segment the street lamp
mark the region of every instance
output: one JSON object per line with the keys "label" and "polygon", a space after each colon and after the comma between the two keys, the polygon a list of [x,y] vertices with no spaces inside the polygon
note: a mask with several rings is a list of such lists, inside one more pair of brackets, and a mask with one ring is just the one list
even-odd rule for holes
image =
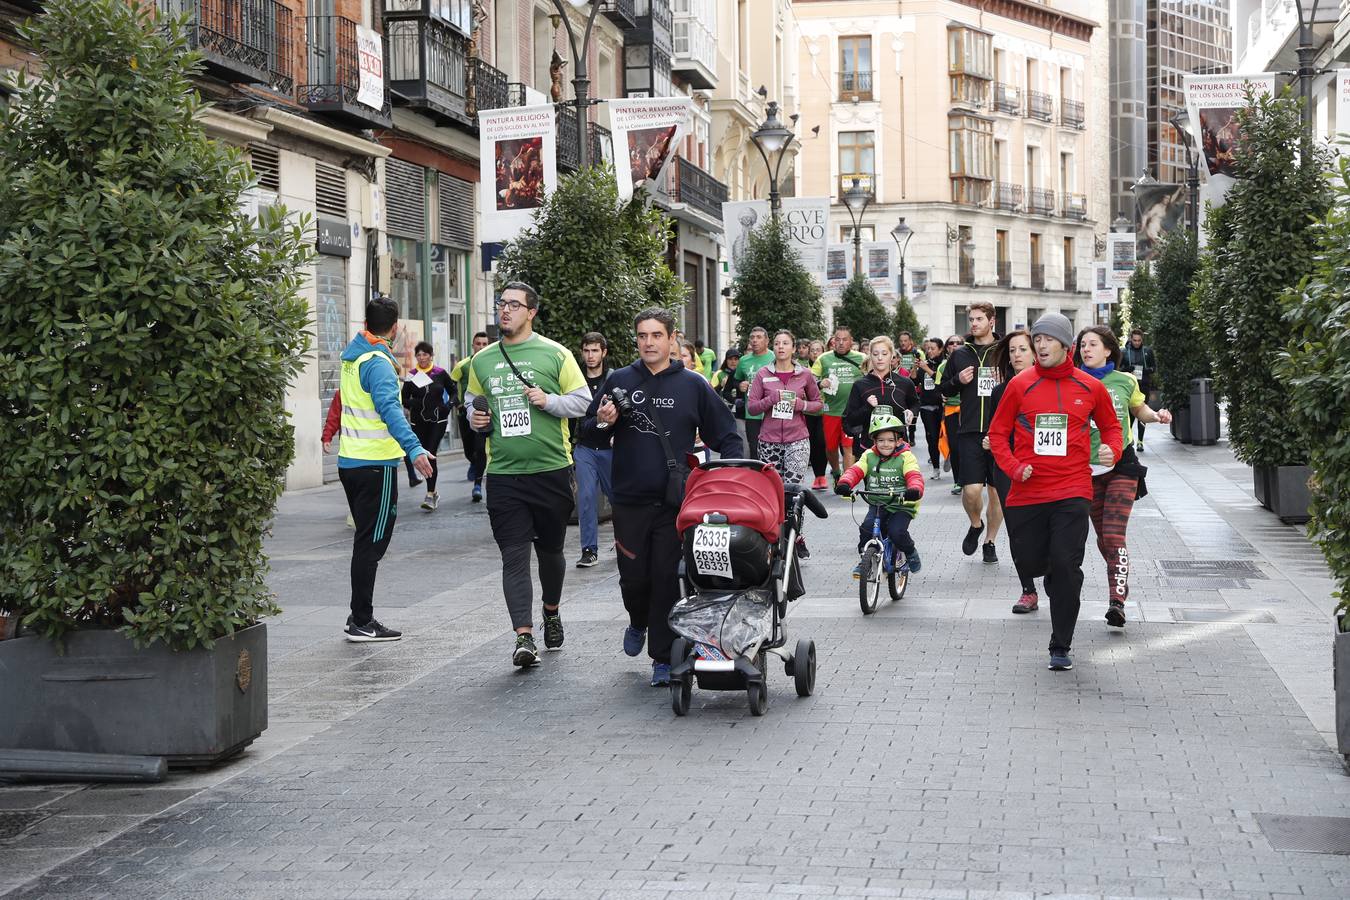
{"label": "street lamp", "polygon": [[1119,233],[1127,233],[1131,228],[1131,222],[1121,213],[1116,216],[1112,222],[1111,227],[1112,232]]}
{"label": "street lamp", "polygon": [[756,131],[752,133],[751,138],[765,162],[769,174],[771,215],[777,218],[781,205],[779,190],[779,174],[786,152],[794,137],[794,133],[784,126],[778,118],[779,104],[775,101],[770,101],[767,106],[766,119]]}
{"label": "street lamp", "polygon": [[1183,110],[1172,117],[1169,122],[1180,135],[1186,153],[1187,165],[1187,222],[1192,234],[1198,234],[1199,177],[1198,172],[1199,156],[1194,145],[1194,140],[1190,128],[1189,114]]}
{"label": "street lamp", "polygon": [[853,224],[853,239],[855,254],[855,274],[861,274],[862,270],[861,257],[861,220],[872,198],[871,192],[863,187],[859,178],[855,177],[851,181],[851,187],[843,193],[842,202],[849,211]]}
{"label": "street lamp", "polygon": [[1305,141],[1311,140],[1313,122],[1312,115],[1312,81],[1317,72],[1313,65],[1317,50],[1313,45],[1312,27],[1316,17],[1319,0],[1312,0],[1312,4],[1306,17],[1304,0],[1295,0],[1299,21],[1299,42],[1296,50],[1298,63],[1299,94],[1302,100],[1302,121]]}
{"label": "street lamp", "polygon": [[899,257],[900,299],[904,300],[906,295],[905,270],[905,259],[907,247],[914,234],[913,230],[906,223],[904,217],[900,217],[898,224],[892,229],[891,234],[898,248]]}
{"label": "street lamp", "polygon": [[[588,97],[590,81],[588,75],[587,63],[593,28],[601,3],[593,2],[586,22],[580,45],[563,0],[553,0],[553,5],[557,11],[557,17],[565,27],[569,41],[574,77],[572,81],[575,96],[571,104],[576,110],[579,169],[589,168],[589,142],[587,132],[588,108],[592,102]],[[566,0],[566,5],[578,10],[585,5],[584,0]]]}

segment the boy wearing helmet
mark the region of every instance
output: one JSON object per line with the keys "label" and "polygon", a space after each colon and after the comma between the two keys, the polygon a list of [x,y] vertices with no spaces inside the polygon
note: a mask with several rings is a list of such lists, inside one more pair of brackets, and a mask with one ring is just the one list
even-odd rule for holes
{"label": "boy wearing helmet", "polygon": [[[921,569],[921,560],[909,531],[910,523],[918,514],[919,502],[923,495],[924,482],[919,463],[910,446],[903,438],[906,425],[886,407],[877,407],[869,423],[869,433],[874,443],[859,460],[842,474],[835,487],[836,494],[848,497],[859,483],[865,481],[865,490],[896,493],[894,497],[880,505],[881,529],[889,538],[892,544],[908,558],[910,571],[916,573]],[[859,553],[871,537],[874,517],[878,514],[878,506],[872,506],[860,528]],[[854,578],[860,575],[855,567]]]}

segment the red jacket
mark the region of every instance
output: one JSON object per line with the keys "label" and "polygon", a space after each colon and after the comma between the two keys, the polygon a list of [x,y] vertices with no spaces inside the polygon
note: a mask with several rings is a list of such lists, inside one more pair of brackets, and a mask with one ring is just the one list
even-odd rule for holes
{"label": "red jacket", "polygon": [[[1093,499],[1090,461],[1091,428],[1088,420],[1093,420],[1118,461],[1122,452],[1122,432],[1110,395],[1100,381],[1073,366],[1069,359],[1056,368],[1046,370],[1038,363],[1014,377],[1006,387],[990,425],[988,440],[997,464],[1012,480],[1007,506],[1023,506],[1076,498]],[[1067,439],[1063,456],[1035,452],[1036,418],[1038,414],[1067,414]],[[1023,482],[1022,473],[1029,464],[1032,468],[1031,478]]]}
{"label": "red jacket", "polygon": [[340,429],[341,415],[342,408],[340,396],[340,392],[335,392],[327,415],[321,438],[322,443],[326,443],[333,439]]}

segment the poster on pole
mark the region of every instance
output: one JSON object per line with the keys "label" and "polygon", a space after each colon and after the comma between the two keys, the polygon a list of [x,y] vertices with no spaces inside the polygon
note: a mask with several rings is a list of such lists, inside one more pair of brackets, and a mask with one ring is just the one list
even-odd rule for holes
{"label": "poster on pole", "polygon": [[931,270],[927,268],[910,268],[908,272],[909,284],[909,296],[914,297],[924,296],[928,293],[931,282]]}
{"label": "poster on pole", "polygon": [[1336,133],[1350,132],[1350,69],[1342,69],[1335,72],[1336,97],[1336,112],[1335,129]]}
{"label": "poster on pole", "polygon": [[380,33],[357,24],[358,74],[358,82],[357,103],[376,110],[382,110],[384,105],[384,79],[382,42]]}
{"label": "poster on pole", "polygon": [[1093,262],[1093,302],[1099,304],[1112,304],[1116,302],[1117,296],[1117,289],[1111,282],[1108,272],[1108,266],[1105,261]]}
{"label": "poster on pole", "polygon": [[651,189],[664,183],[664,174],[674,156],[688,127],[692,109],[692,100],[687,97],[618,99],[609,101],[612,137],[616,156],[616,175],[620,199],[629,200],[639,186]]}
{"label": "poster on pole", "polygon": [[1157,183],[1137,186],[1133,190],[1135,203],[1136,251],[1137,261],[1147,261],[1153,258],[1163,238],[1172,231],[1184,225],[1186,204],[1186,190],[1184,185]]}
{"label": "poster on pole", "polygon": [[1122,288],[1126,287],[1136,268],[1136,235],[1130,232],[1116,233],[1107,234],[1107,252],[1108,282],[1114,287]]}
{"label": "poster on pole", "polygon": [[527,107],[480,110],[478,114],[480,134],[480,207],[482,211],[479,240],[484,243],[511,241],[534,220],[535,212],[542,204],[546,194],[553,191],[557,184],[556,145],[556,119],[552,104]]}
{"label": "poster on pole", "polygon": [[[780,214],[788,230],[789,241],[793,244],[799,262],[823,284],[828,282],[826,271],[827,266],[828,230],[830,200],[826,197],[803,197],[782,199]],[[724,231],[730,250],[728,263],[730,276],[734,278],[740,261],[748,247],[750,234],[769,220],[770,209],[768,200],[723,202],[722,209]]]}
{"label": "poster on pole", "polygon": [[862,261],[868,282],[880,296],[894,296],[897,292],[894,258],[896,249],[893,243],[883,242],[865,242],[862,246]]}
{"label": "poster on pole", "polygon": [[1234,182],[1236,176],[1233,153],[1241,138],[1235,114],[1247,104],[1246,93],[1250,85],[1257,95],[1274,93],[1276,78],[1275,74],[1264,73],[1255,75],[1191,75],[1185,77],[1185,95],[1193,142],[1200,151],[1199,173],[1204,182],[1216,185],[1221,198]]}
{"label": "poster on pole", "polygon": [[825,296],[836,298],[840,296],[849,279],[852,259],[852,245],[837,244],[828,246],[826,253],[826,264],[823,282]]}

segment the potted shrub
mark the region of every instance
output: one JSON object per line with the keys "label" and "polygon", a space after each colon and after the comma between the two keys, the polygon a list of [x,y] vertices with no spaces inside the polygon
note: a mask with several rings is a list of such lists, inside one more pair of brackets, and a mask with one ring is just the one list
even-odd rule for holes
{"label": "potted shrub", "polygon": [[1183,443],[1190,443],[1189,396],[1191,379],[1210,376],[1209,362],[1191,310],[1190,297],[1199,265],[1194,236],[1186,229],[1176,229],[1166,235],[1158,248],[1152,264],[1153,271],[1150,315],[1151,339],[1158,366],[1156,379],[1160,405],[1173,413],[1172,434]]}
{"label": "potted shrub", "polygon": [[190,80],[199,65],[178,28],[163,28],[152,14],[122,0],[60,0],[25,31],[44,63],[36,78],[22,78],[0,125],[0,353],[8,373],[0,387],[0,432],[6,446],[0,488],[0,607],[19,619],[19,636],[0,642],[0,664],[8,700],[4,742],[9,747],[157,755],[179,762],[206,762],[239,750],[266,728],[266,616],[277,611],[265,584],[263,541],[294,447],[284,396],[309,346],[307,303],[298,296],[308,258],[304,228],[271,209],[250,222],[238,209],[251,175],[238,153],[207,139],[195,118],[202,106]]}

